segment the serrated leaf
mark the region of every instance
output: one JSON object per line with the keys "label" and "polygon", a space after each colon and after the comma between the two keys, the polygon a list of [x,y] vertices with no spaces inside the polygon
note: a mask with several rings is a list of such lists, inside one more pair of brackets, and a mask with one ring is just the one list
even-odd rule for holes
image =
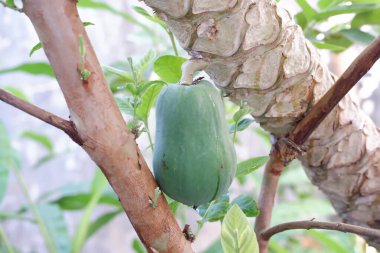
{"label": "serrated leaf", "polygon": [[221,240],[223,248],[225,253],[244,253],[248,252],[253,253],[258,253],[259,251],[257,240],[254,232],[252,227],[248,221],[246,217],[240,208],[235,203],[229,210],[223,219],[221,235]]}
{"label": "serrated leaf", "polygon": [[134,68],[138,75],[138,78],[141,79],[143,75],[152,64],[156,58],[157,56],[155,52],[156,51],[150,50],[139,60],[138,64],[135,65]]}
{"label": "serrated leaf", "polygon": [[30,51],[29,53],[29,57],[31,57],[34,53],[42,48],[42,44],[43,43],[39,42],[34,46],[33,47]]}
{"label": "serrated leaf", "polygon": [[26,131],[21,134],[21,138],[28,139],[34,141],[38,143],[48,151],[51,152],[53,152],[54,146],[53,148],[53,144],[49,137],[48,137],[45,135],[30,131]]}
{"label": "serrated leaf", "polygon": [[25,101],[29,101],[29,100],[26,94],[21,90],[10,86],[6,86],[5,88],[4,86],[4,90],[5,90],[19,98]]}
{"label": "serrated leaf", "polygon": [[134,239],[132,243],[132,247],[135,253],[147,253],[146,249],[145,248],[141,242],[140,240],[136,239]]}
{"label": "serrated leaf", "polygon": [[254,217],[258,216],[259,212],[259,210],[255,201],[252,196],[246,194],[242,194],[236,198],[231,202],[231,206],[234,206],[232,205],[237,204],[247,217]]}
{"label": "serrated leaf", "polygon": [[119,81],[127,82],[125,83],[129,83],[133,82],[133,76],[129,73],[123,70],[110,66],[103,66],[104,71],[107,73],[107,72],[117,76],[122,79]]}
{"label": "serrated leaf", "polygon": [[55,247],[59,253],[66,253],[70,251],[71,245],[71,241],[69,237],[68,232],[63,213],[56,205],[48,204],[41,204],[37,206],[40,213],[44,223],[45,224],[50,237],[52,240]]}
{"label": "serrated leaf", "polygon": [[207,222],[212,222],[222,220],[225,215],[227,212],[230,205],[229,204],[229,198],[228,194],[225,194],[217,199],[206,204],[202,205],[197,208],[197,211],[200,216],[202,216],[202,220],[198,223],[203,224]]}
{"label": "serrated leaf", "polygon": [[112,211],[102,215],[99,217],[89,225],[88,231],[87,234],[87,239],[91,237],[93,235],[100,229],[106,225],[108,223],[114,218],[118,215],[124,211],[122,209],[118,209],[120,210]]}
{"label": "serrated leaf", "polygon": [[51,67],[48,63],[40,62],[35,62],[33,63],[26,63],[18,65],[14,67],[9,68],[0,70],[0,74],[10,73],[17,72],[23,72],[28,74],[37,75],[43,75],[51,77],[55,77],[54,73]]}
{"label": "serrated leaf", "polygon": [[238,163],[237,170],[235,176],[235,177],[242,176],[249,174],[258,169],[264,165],[269,161],[269,157],[267,156],[263,156],[259,157],[255,157],[242,162]]}
{"label": "serrated leaf", "polygon": [[182,71],[181,69],[182,65],[186,60],[185,58],[176,56],[167,55],[159,57],[155,62],[154,65],[154,71],[164,82],[169,83],[177,83],[181,80]]}
{"label": "serrated leaf", "polygon": [[131,103],[130,102],[130,97],[115,97],[115,99],[120,110],[128,115],[133,115],[134,109]]}

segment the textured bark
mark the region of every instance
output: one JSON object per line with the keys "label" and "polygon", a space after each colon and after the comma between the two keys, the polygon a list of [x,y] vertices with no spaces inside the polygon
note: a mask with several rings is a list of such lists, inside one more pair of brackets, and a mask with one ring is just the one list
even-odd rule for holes
{"label": "textured bark", "polygon": [[[287,11],[277,6],[275,2],[270,0],[223,0],[219,1],[193,0],[174,0],[170,1],[156,0],[145,0],[146,4],[155,9],[159,17],[165,21],[178,39],[181,45],[196,60],[194,64],[207,62],[206,71],[218,87],[224,90],[234,102],[246,101],[252,110],[252,114],[263,127],[278,137],[285,137],[295,125],[323,95],[334,82],[332,75],[321,61],[318,52],[305,38],[300,27],[296,25]],[[376,228],[380,228],[380,133],[374,124],[347,95],[309,138],[307,142],[307,153],[300,158],[311,181],[325,193],[343,220],[349,223]],[[380,248],[380,242],[370,238],[368,242]]]}
{"label": "textured bark", "polygon": [[[164,197],[160,196],[155,208],[151,207],[149,199],[154,197],[154,191],[157,185],[135,142],[134,135],[129,132],[105,80],[100,66],[83,26],[76,9],[76,0],[24,0],[24,11],[32,22],[37,32],[46,54],[52,66],[69,108],[71,118],[82,142],[82,146],[90,156],[102,170],[116,193],[119,197],[122,205],[137,233],[149,252],[193,252],[188,241],[184,237]],[[85,68],[90,71],[91,75],[87,81],[81,80],[81,56],[79,50],[79,35],[84,36],[84,43],[86,50]]]}

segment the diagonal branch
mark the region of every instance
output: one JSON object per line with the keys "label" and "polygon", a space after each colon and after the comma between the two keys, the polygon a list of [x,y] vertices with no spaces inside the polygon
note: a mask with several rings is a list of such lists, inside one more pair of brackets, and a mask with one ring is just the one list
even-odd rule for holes
{"label": "diagonal branch", "polygon": [[77,144],[81,145],[82,141],[77,132],[72,122],[61,118],[34,105],[15,96],[8,92],[3,89],[0,89],[0,100],[21,110],[57,128],[63,131],[71,137]]}
{"label": "diagonal branch", "polygon": [[302,229],[310,230],[311,229],[316,229],[329,230],[340,231],[346,233],[352,233],[363,236],[374,237],[380,238],[380,230],[369,228],[348,224],[342,223],[325,222],[309,221],[295,221],[293,222],[289,222],[277,225],[270,228],[262,232],[261,235],[265,240],[269,240],[273,235],[289,230]]}
{"label": "diagonal branch", "polygon": [[259,198],[260,215],[256,218],[255,231],[257,235],[261,253],[268,252],[269,237],[264,237],[262,233],[271,226],[270,225],[273,207],[278,185],[279,178],[286,164],[296,158],[302,151],[299,147],[303,144],[312,133],[327,116],[339,102],[350,90],[369,70],[380,57],[380,37],[378,37],[353,61],[349,67],[330,89],[317,103],[309,112],[296,126],[286,139],[280,139],[273,147],[270,160],[266,166],[262,185]]}

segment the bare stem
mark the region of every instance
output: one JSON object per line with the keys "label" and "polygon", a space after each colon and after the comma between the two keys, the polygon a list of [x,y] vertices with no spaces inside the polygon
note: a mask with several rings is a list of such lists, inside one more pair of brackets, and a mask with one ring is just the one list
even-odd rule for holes
{"label": "bare stem", "polygon": [[60,129],[66,133],[77,143],[81,146],[81,141],[76,130],[75,129],[71,121],[68,121],[61,118],[34,105],[15,96],[8,92],[3,89],[0,89],[0,100],[21,110],[57,128]]}
{"label": "bare stem", "polygon": [[370,237],[375,237],[380,238],[380,230],[369,228],[348,224],[342,223],[323,222],[310,221],[297,221],[293,222],[289,222],[281,224],[275,226],[265,230],[261,233],[261,237],[268,241],[273,235],[289,230],[302,229],[308,229],[306,230],[315,229],[329,230],[340,231],[346,233],[353,233],[359,235]]}
{"label": "bare stem", "polygon": [[266,228],[270,227],[270,225],[272,214],[272,210],[274,205],[277,188],[279,179],[282,172],[285,166],[280,157],[276,149],[274,148],[271,153],[269,162],[267,164],[265,169],[258,202],[260,213],[256,220],[255,225],[255,231],[258,237],[258,241],[260,249],[267,249],[269,241],[262,238],[260,238],[261,231],[265,230]]}

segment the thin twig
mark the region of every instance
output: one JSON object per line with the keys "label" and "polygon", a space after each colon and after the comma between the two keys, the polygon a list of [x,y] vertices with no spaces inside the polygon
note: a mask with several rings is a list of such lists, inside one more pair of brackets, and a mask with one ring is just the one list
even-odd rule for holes
{"label": "thin twig", "polygon": [[266,230],[261,233],[262,238],[268,240],[274,235],[288,230],[303,229],[308,229],[306,230],[314,229],[331,230],[340,231],[346,233],[352,233],[363,236],[380,238],[380,230],[369,228],[348,224],[343,223],[323,222],[312,221],[306,220],[308,221],[301,221],[289,222],[277,225]]}
{"label": "thin twig", "polygon": [[327,116],[339,102],[350,90],[369,70],[380,57],[380,37],[378,37],[353,61],[349,67],[324,96],[317,103],[301,121],[297,125],[289,135],[288,139],[281,139],[275,144],[271,154],[271,159],[267,165],[265,171],[259,199],[260,214],[256,220],[255,228],[260,248],[260,253],[266,253],[268,249],[270,235],[269,237],[262,236],[264,231],[269,228],[271,220],[272,212],[280,175],[285,165],[296,157],[302,150],[294,147],[303,145],[306,140],[311,134]]}
{"label": "thin twig", "polygon": [[61,118],[34,105],[15,96],[8,92],[3,89],[0,89],[0,100],[21,110],[51,125],[60,129],[69,135],[74,141],[80,145],[82,142],[74,126],[71,121],[68,121]]}
{"label": "thin twig", "polygon": [[260,207],[260,211],[259,215],[256,220],[255,225],[255,231],[258,236],[259,249],[268,248],[269,240],[263,240],[259,238],[260,232],[264,230],[270,226],[272,211],[274,205],[275,199],[279,178],[281,174],[285,167],[277,151],[274,147],[271,152],[270,159],[266,165],[264,173],[263,180],[258,202],[258,206]]}
{"label": "thin twig", "polygon": [[302,145],[311,134],[327,116],[340,101],[355,85],[371,68],[380,57],[380,35],[352,62],[348,68],[329,90],[308,113],[305,118],[300,121],[289,136],[289,139],[298,145]]}

